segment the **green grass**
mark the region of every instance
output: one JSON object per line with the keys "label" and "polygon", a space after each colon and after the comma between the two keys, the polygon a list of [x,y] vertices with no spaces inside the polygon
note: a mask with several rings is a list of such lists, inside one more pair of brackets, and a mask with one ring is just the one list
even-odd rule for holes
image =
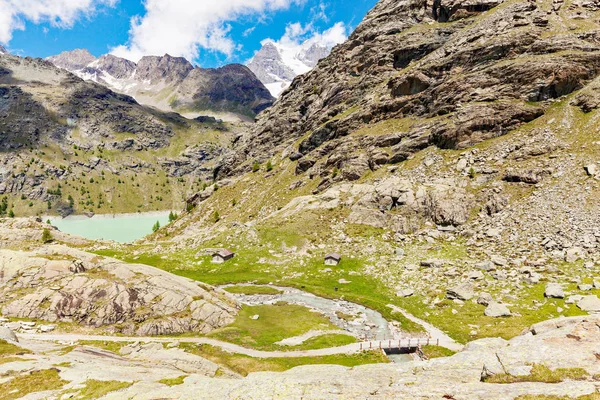
{"label": "green grass", "polygon": [[[284,303],[278,303],[274,305],[244,306],[232,324],[214,331],[208,335],[213,338],[237,344],[246,347],[263,350],[286,349],[274,344],[283,339],[301,335],[311,330],[335,330],[339,329],[328,320],[325,316],[311,311],[306,307]],[[255,315],[260,315],[257,321],[250,318]],[[321,341],[314,344],[326,344]]]}
{"label": "green grass", "polygon": [[4,340],[0,340],[0,358],[18,355],[32,354],[30,350],[22,348],[14,344],[8,342]]}
{"label": "green grass", "polygon": [[304,365],[327,364],[340,365],[350,367],[367,364],[384,363],[390,362],[385,355],[378,351],[371,351],[347,355],[343,354],[337,355],[314,357],[282,358],[267,358],[263,359],[255,358],[239,354],[230,353],[209,345],[199,345],[188,343],[181,343],[181,347],[186,351],[200,356],[210,360],[226,368],[243,376],[245,376],[252,372],[265,371],[282,372],[295,367]]}
{"label": "green grass", "polygon": [[91,400],[98,399],[104,396],[109,393],[120,390],[125,389],[129,387],[134,384],[132,382],[110,381],[88,380],[84,383],[85,387],[79,391],[79,393],[76,398],[79,400]]}
{"label": "green grass", "polygon": [[25,361],[29,361],[25,359],[20,357],[14,357],[8,356],[6,357],[0,357],[0,365],[3,364],[14,362]]}
{"label": "green grass", "polygon": [[2,395],[3,400],[11,400],[23,397],[31,393],[52,390],[57,390],[63,387],[68,382],[60,378],[58,369],[51,368],[53,369],[37,370],[21,375],[16,376],[4,383],[0,384],[0,392]]}
{"label": "green grass", "polygon": [[558,383],[568,380],[586,380],[590,376],[584,368],[559,368],[552,370],[541,364],[534,364],[530,374],[522,376],[514,376],[506,374],[497,374],[489,377],[484,381],[488,383],[506,384],[524,382]]}
{"label": "green grass", "polygon": [[185,379],[188,375],[184,375],[174,378],[166,378],[158,381],[158,382],[168,386],[174,386],[178,385],[183,384]]}
{"label": "green grass", "polygon": [[224,290],[230,293],[236,294],[255,295],[275,295],[283,293],[279,290],[271,287],[265,286],[258,286],[244,285],[242,286],[233,286],[224,288]]}
{"label": "green grass", "polygon": [[[565,304],[563,299],[544,299],[545,282],[533,286],[521,289],[518,295],[518,301],[511,307],[511,311],[517,311],[522,315],[505,318],[496,318],[484,316],[485,307],[470,301],[466,302],[458,308],[456,304],[449,300],[445,300],[438,304],[433,310],[423,306],[423,296],[417,296],[399,300],[402,306],[408,311],[418,317],[428,321],[448,334],[457,341],[464,343],[481,338],[490,337],[501,337],[507,339],[520,335],[525,329],[538,322],[558,317],[556,310],[557,306],[563,307],[565,316],[586,315],[574,305]],[[475,324],[479,326],[477,335],[470,335],[472,328],[467,324]],[[537,309],[531,308],[534,300],[543,302]],[[458,309],[458,314],[453,314],[451,309]],[[428,312],[429,316],[424,315]]]}
{"label": "green grass", "polygon": [[326,348],[333,347],[339,347],[357,342],[356,338],[348,335],[340,334],[328,334],[315,337],[308,339],[301,344],[303,345],[290,347],[290,349],[297,350],[305,350]]}
{"label": "green grass", "polygon": [[455,352],[451,350],[441,346],[433,345],[426,345],[421,347],[421,349],[425,355],[429,359],[436,358],[447,357],[451,356],[455,354]]}

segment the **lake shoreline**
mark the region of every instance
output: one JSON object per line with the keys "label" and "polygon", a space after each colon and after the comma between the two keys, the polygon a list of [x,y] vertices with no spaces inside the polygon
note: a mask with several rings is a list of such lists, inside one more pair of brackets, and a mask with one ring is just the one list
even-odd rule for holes
{"label": "lake shoreline", "polygon": [[167,215],[172,212],[177,214],[177,211],[171,210],[165,210],[161,211],[149,211],[145,212],[125,213],[103,214],[95,214],[92,216],[88,216],[84,214],[73,214],[66,217],[62,217],[57,215],[45,215],[41,217],[43,221],[50,220],[50,221],[57,220],[75,221],[76,220],[109,219],[121,218],[136,217],[153,217],[151,216],[161,217]]}
{"label": "lake shoreline", "polygon": [[135,213],[113,214],[96,214],[90,217],[83,215],[72,215],[64,218],[60,217],[43,217],[53,226],[57,228],[62,232],[92,240],[104,240],[113,241],[119,243],[132,243],[149,235],[159,227],[169,224],[169,217],[172,211],[168,210],[164,211],[155,211]]}

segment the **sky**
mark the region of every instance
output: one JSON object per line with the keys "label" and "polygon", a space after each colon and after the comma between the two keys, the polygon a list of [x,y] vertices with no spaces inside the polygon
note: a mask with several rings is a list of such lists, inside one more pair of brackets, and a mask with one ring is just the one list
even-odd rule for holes
{"label": "sky", "polygon": [[266,40],[300,42],[314,38],[331,45],[343,41],[361,21],[378,0],[0,0],[0,41],[11,53],[22,56],[45,57],[78,48],[86,48],[95,56],[111,53],[137,62],[143,55],[163,55],[182,56],[202,67],[216,67],[231,63],[246,63]]}

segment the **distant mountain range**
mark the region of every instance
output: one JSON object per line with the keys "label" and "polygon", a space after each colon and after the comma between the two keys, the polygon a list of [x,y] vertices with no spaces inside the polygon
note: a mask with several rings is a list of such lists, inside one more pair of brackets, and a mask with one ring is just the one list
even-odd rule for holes
{"label": "distant mountain range", "polygon": [[0,47],[0,54],[8,54],[8,52],[1,44]]}
{"label": "distant mountain range", "polygon": [[309,72],[312,68],[316,66],[319,60],[329,55],[332,48],[309,40],[299,45],[290,44],[286,45],[277,42],[267,41],[248,64],[248,67],[269,90],[273,96],[278,97],[291,83],[296,76]]}
{"label": "distant mountain range", "polygon": [[274,99],[266,88],[246,66],[234,64],[215,69],[206,69],[195,67],[184,58],[167,55],[161,56],[145,56],[137,63],[108,54],[97,58],[84,49],[78,49],[47,58],[54,65],[67,70],[84,79],[102,84],[118,92],[130,95],[143,104],[152,106],[165,111],[176,111],[193,118],[199,115],[215,115],[227,119],[232,117],[246,119],[252,119],[259,113],[273,104]]}

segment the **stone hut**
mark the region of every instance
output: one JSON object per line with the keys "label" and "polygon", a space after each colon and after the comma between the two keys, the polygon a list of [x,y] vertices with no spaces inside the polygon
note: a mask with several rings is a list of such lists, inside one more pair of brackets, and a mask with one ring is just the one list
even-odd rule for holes
{"label": "stone hut", "polygon": [[236,254],[227,249],[220,249],[212,253],[212,263],[223,263],[228,260],[232,259],[235,255]]}
{"label": "stone hut", "polygon": [[325,256],[324,261],[325,265],[328,265],[335,266],[339,264],[341,260],[341,255],[340,255],[336,253],[332,253]]}

